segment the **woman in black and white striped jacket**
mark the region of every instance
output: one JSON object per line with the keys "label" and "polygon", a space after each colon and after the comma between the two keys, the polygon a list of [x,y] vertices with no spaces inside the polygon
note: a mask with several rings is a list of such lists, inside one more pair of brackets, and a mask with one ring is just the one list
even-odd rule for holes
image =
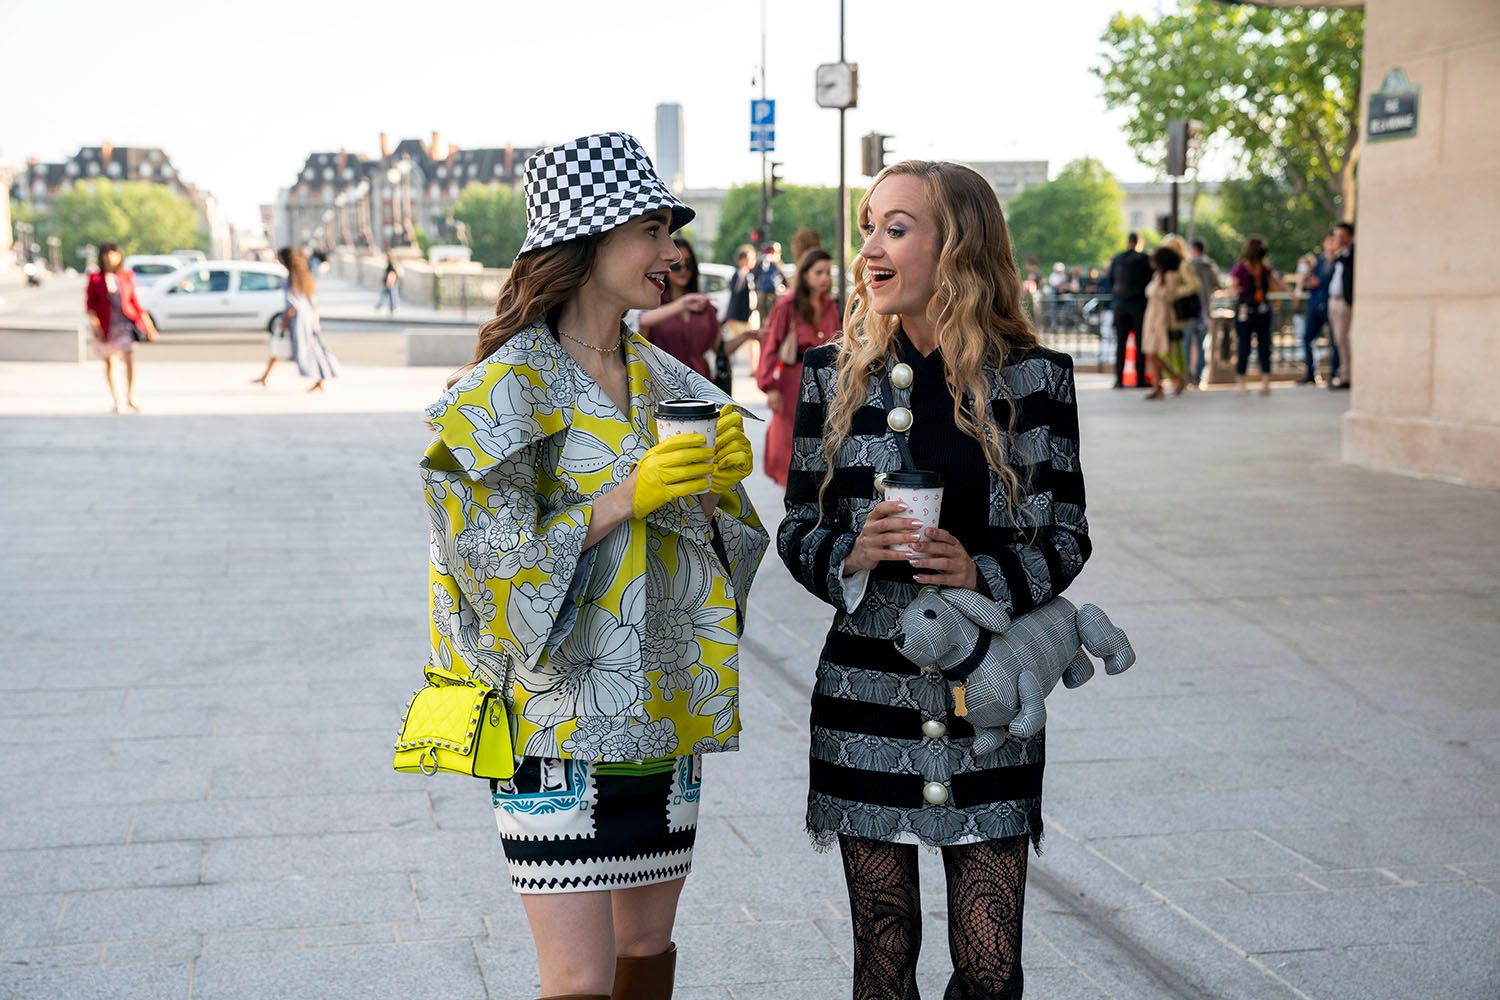
{"label": "woman in black and white striped jacket", "polygon": [[[794,430],[794,450],[778,549],[803,586],[837,610],[818,664],[813,702],[808,829],[818,844],[839,843],[849,884],[855,947],[854,998],[913,998],[921,916],[917,883],[917,844],[942,849],[948,885],[950,945],[955,967],[947,998],[1021,995],[1020,933],[1029,840],[1039,842],[1044,733],[977,757],[972,751],[973,728],[953,713],[952,695],[939,674],[924,674],[893,647],[899,613],[924,584],[978,589],[1020,615],[1064,591],[1090,555],[1071,358],[1040,347],[1019,306],[1020,283],[1000,205],[987,181],[966,166],[909,160],[882,171],[858,209],[866,241],[854,265],[854,301],[841,341],[806,353]],[[879,474],[901,469],[901,433],[919,468],[940,473],[944,486],[940,526],[919,539],[902,506],[879,496]]]}

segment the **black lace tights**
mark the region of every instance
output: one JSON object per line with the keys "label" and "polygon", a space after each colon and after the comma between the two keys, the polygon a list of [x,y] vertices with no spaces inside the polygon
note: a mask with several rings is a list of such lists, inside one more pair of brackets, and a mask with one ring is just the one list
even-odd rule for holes
{"label": "black lace tights", "polygon": [[[942,849],[947,886],[949,944],[954,970],[943,996],[945,1000],[1005,1000],[1022,997],[1021,928],[1027,865],[1028,837],[1023,836]],[[850,898],[854,944],[853,1000],[920,1000],[915,976],[921,941],[921,913],[916,846],[840,836],[840,847]]]}

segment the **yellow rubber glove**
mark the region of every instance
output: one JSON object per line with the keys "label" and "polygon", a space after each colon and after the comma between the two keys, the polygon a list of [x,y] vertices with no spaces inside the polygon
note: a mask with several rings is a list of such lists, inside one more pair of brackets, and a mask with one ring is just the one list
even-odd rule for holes
{"label": "yellow rubber glove", "polygon": [[632,504],[634,518],[642,518],[674,499],[705,492],[709,489],[709,478],[713,469],[714,452],[707,447],[707,438],[701,434],[683,434],[673,436],[649,449],[642,457],[635,470],[636,482]]}
{"label": "yellow rubber glove", "polygon": [[744,432],[742,414],[730,407],[725,407],[717,421],[716,440],[712,478],[712,492],[723,497],[731,494],[736,486],[749,475],[753,467],[753,457],[750,444]]}

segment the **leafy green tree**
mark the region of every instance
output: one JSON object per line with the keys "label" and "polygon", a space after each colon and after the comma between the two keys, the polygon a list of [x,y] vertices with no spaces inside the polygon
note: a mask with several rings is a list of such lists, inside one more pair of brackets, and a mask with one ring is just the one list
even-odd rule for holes
{"label": "leafy green tree", "polygon": [[1225,222],[1243,236],[1258,235],[1265,239],[1273,266],[1281,270],[1291,269],[1302,254],[1321,249],[1322,235],[1329,229],[1331,220],[1318,205],[1311,204],[1288,185],[1272,177],[1262,176],[1225,182],[1221,187],[1222,216]]}
{"label": "leafy green tree", "polygon": [[[772,203],[772,218],[767,239],[782,243],[785,252],[789,257],[793,234],[805,227],[830,236],[837,231],[837,187],[823,187],[791,185],[783,187],[781,193]],[[734,249],[750,240],[750,234],[758,226],[760,188],[755,183],[731,187],[722,204],[720,223],[712,245],[712,260],[731,264]],[[859,245],[853,213],[864,193],[863,188],[850,188],[848,207],[849,216],[848,229],[851,250]]]}
{"label": "leafy green tree", "polygon": [[1123,192],[1111,174],[1097,160],[1086,158],[1069,162],[1052,181],[1025,189],[1011,201],[1006,213],[1017,261],[1034,255],[1045,268],[1055,261],[1084,266],[1104,263],[1125,244],[1122,223]]}
{"label": "leafy green tree", "polygon": [[452,210],[454,218],[467,226],[472,257],[490,268],[505,268],[510,266],[524,242],[526,230],[525,202],[522,194],[505,187],[473,183],[462,191]]}
{"label": "leafy green tree", "polygon": [[[1198,0],[1181,0],[1176,11],[1149,18],[1116,14],[1100,38],[1107,50],[1094,72],[1103,82],[1107,107],[1126,110],[1125,133],[1143,164],[1164,167],[1167,120],[1182,117],[1202,122],[1204,142],[1229,152],[1246,178],[1268,178],[1326,224],[1354,216],[1356,167],[1360,148],[1359,122],[1363,16],[1359,10],[1275,9]],[[1274,208],[1261,218],[1229,219],[1262,230],[1271,228]]]}
{"label": "leafy green tree", "polygon": [[1211,212],[1202,212],[1193,220],[1190,230],[1190,238],[1203,241],[1205,247],[1205,253],[1225,270],[1239,257],[1245,236],[1225,218],[1221,210]]}
{"label": "leafy green tree", "polygon": [[198,246],[202,241],[197,210],[188,199],[161,185],[136,181],[117,183],[108,180],[82,181],[61,192],[46,212],[34,213],[39,243],[54,235],[60,238],[63,264],[76,267],[85,263],[78,251],[110,240],[119,244],[124,254],[164,253],[174,249]]}

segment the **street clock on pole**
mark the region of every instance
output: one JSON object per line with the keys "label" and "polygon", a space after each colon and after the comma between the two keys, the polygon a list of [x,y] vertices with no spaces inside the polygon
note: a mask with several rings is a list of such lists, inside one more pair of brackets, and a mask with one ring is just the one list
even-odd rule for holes
{"label": "street clock on pole", "polygon": [[827,108],[844,109],[857,107],[857,64],[839,62],[819,65],[816,71],[816,101],[819,106]]}

